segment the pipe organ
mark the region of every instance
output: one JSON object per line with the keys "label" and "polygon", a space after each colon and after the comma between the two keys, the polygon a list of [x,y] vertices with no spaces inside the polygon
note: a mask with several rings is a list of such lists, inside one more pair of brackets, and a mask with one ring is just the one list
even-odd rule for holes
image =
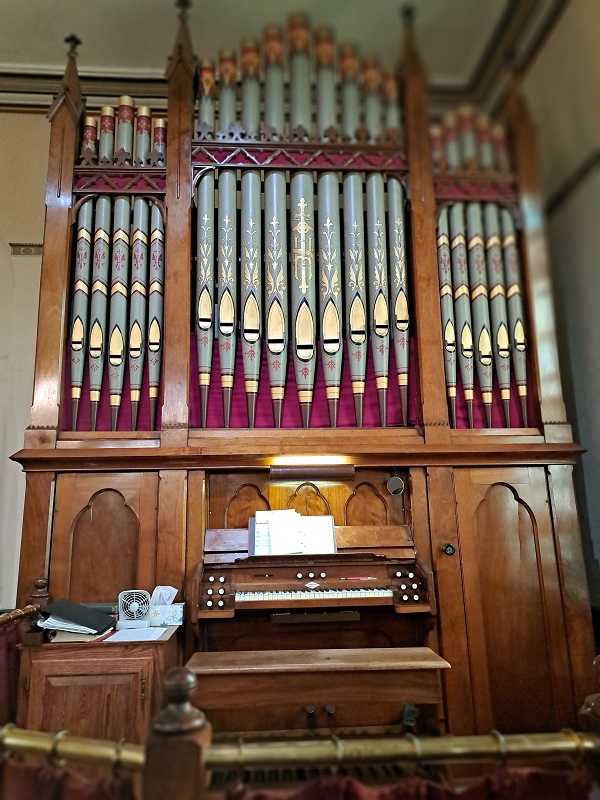
{"label": "pipe organ", "polygon": [[[24,604],[33,581],[46,576],[53,597],[112,602],[123,589],[173,585],[186,606],[180,658],[210,656],[212,667],[256,658],[277,649],[270,663],[295,664],[294,653],[334,648],[341,664],[349,647],[366,672],[394,663],[436,664],[424,727],[458,734],[549,730],[575,724],[577,708],[591,690],[592,636],[571,470],[578,455],[562,398],[547,258],[540,229],[541,207],[533,127],[513,81],[499,119],[492,122],[466,108],[436,118],[428,112],[426,83],[408,18],[398,76],[298,13],[234,49],[221,51],[217,65],[194,52],[184,8],[167,70],[168,104],[164,117],[126,95],[102,108],[84,108],[73,52],[50,115],[51,133],[33,405],[23,449],[14,456],[27,473],[18,603]],[[249,554],[248,524],[257,511],[280,510],[333,518],[339,552],[326,558],[293,556],[278,564]],[[366,700],[351,670],[344,673],[344,724],[359,728]],[[366,725],[402,720],[402,712],[380,697]],[[294,708],[289,717],[291,729],[305,725],[304,711]],[[416,686],[413,669],[403,696],[408,703]],[[415,649],[433,651],[425,661],[413,658]],[[331,730],[336,716],[316,714]],[[292,678],[284,705],[295,703]],[[276,720],[288,720],[276,697]]]}

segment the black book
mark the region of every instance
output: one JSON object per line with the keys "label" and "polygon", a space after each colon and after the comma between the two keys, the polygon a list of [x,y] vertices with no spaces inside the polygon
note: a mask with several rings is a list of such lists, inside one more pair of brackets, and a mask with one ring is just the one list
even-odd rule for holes
{"label": "black book", "polygon": [[40,611],[46,618],[45,626],[50,627],[49,623],[57,623],[50,626],[60,631],[59,621],[63,620],[72,625],[82,626],[96,634],[101,634],[115,627],[115,621],[113,617],[107,614],[64,599],[59,599],[49,604]]}

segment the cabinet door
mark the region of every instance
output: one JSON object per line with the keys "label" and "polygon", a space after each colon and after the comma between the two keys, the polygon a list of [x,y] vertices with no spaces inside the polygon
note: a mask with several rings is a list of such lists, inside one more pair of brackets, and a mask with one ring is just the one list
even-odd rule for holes
{"label": "cabinet door", "polygon": [[[150,698],[153,674],[152,657],[120,656],[111,651],[104,656],[80,657],[64,659],[33,656],[30,665],[25,726],[31,729],[50,731],[66,730],[75,735],[116,740],[125,737],[127,741],[140,743],[144,741],[150,716]],[[117,645],[104,645],[110,649]]]}
{"label": "cabinet door", "polygon": [[552,522],[549,504],[545,468],[499,468],[456,469],[455,480],[461,563],[476,732],[481,733],[496,728],[504,732],[547,731],[575,723],[575,710]]}
{"label": "cabinet door", "polygon": [[50,591],[53,597],[66,597],[76,602],[115,602],[120,591],[133,588],[144,589],[151,592],[155,584],[158,477],[156,473],[98,473],[94,474],[62,474],[57,477],[50,566]]}

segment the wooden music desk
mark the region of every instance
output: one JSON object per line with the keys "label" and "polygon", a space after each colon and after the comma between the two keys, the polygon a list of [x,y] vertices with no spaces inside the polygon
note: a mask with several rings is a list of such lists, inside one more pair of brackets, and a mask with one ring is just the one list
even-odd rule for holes
{"label": "wooden music desk", "polygon": [[198,687],[193,700],[195,705],[205,711],[216,732],[278,730],[382,727],[401,724],[404,703],[431,705],[442,702],[440,670],[450,668],[450,664],[427,647],[409,648],[380,648],[209,652],[196,652],[186,665],[197,675]]}

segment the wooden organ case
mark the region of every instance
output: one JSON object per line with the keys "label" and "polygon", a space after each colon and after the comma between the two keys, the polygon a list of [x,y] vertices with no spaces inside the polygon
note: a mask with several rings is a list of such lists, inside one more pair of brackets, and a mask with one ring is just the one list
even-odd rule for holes
{"label": "wooden organ case", "polygon": [[[503,113],[511,152],[510,164],[451,161],[430,132],[425,78],[407,21],[400,76],[401,113],[393,77],[382,79],[374,62],[359,67],[351,47],[340,49],[341,83],[336,76],[332,34],[310,32],[303,18],[293,17],[288,30],[290,97],[283,100],[282,36],[275,28],[265,32],[263,65],[253,42],[242,45],[240,86],[233,53],[222,54],[217,85],[213,65],[195,62],[184,14],[167,68],[168,114],[160,120],[125,97],[113,108],[85,115],[73,53],[50,114],[51,134],[33,405],[23,449],[15,457],[27,474],[18,595],[22,605],[34,580],[47,574],[51,595],[81,601],[111,601],[125,588],[172,584],[186,601],[185,649],[219,652],[323,647],[404,648],[428,645],[452,666],[443,673],[443,722],[450,733],[541,731],[575,724],[577,708],[591,690],[592,634],[571,470],[577,455],[562,400],[532,122],[513,85]],[[288,508],[335,517],[342,560],[279,563],[278,589],[288,592],[295,572],[343,576],[341,563],[385,571],[383,602],[320,599],[317,616],[297,624],[278,625],[276,603],[242,609],[242,593],[254,591],[237,557],[245,557],[247,520],[258,509]],[[519,250],[520,276],[509,274],[507,253],[498,283],[470,277],[466,264],[483,246],[485,258],[503,245]],[[221,566],[230,606],[206,607],[209,571]],[[419,578],[404,615],[395,576],[403,565]],[[518,229],[478,231],[477,221],[489,206],[491,217]],[[406,487],[400,498],[387,492],[387,480],[400,476]],[[285,612],[311,615],[301,599]],[[452,122],[444,122],[445,148],[452,147]],[[509,414],[510,392],[522,402]],[[314,41],[316,84],[310,82]],[[522,298],[520,317],[510,299]],[[505,313],[493,301],[505,296]]]}

